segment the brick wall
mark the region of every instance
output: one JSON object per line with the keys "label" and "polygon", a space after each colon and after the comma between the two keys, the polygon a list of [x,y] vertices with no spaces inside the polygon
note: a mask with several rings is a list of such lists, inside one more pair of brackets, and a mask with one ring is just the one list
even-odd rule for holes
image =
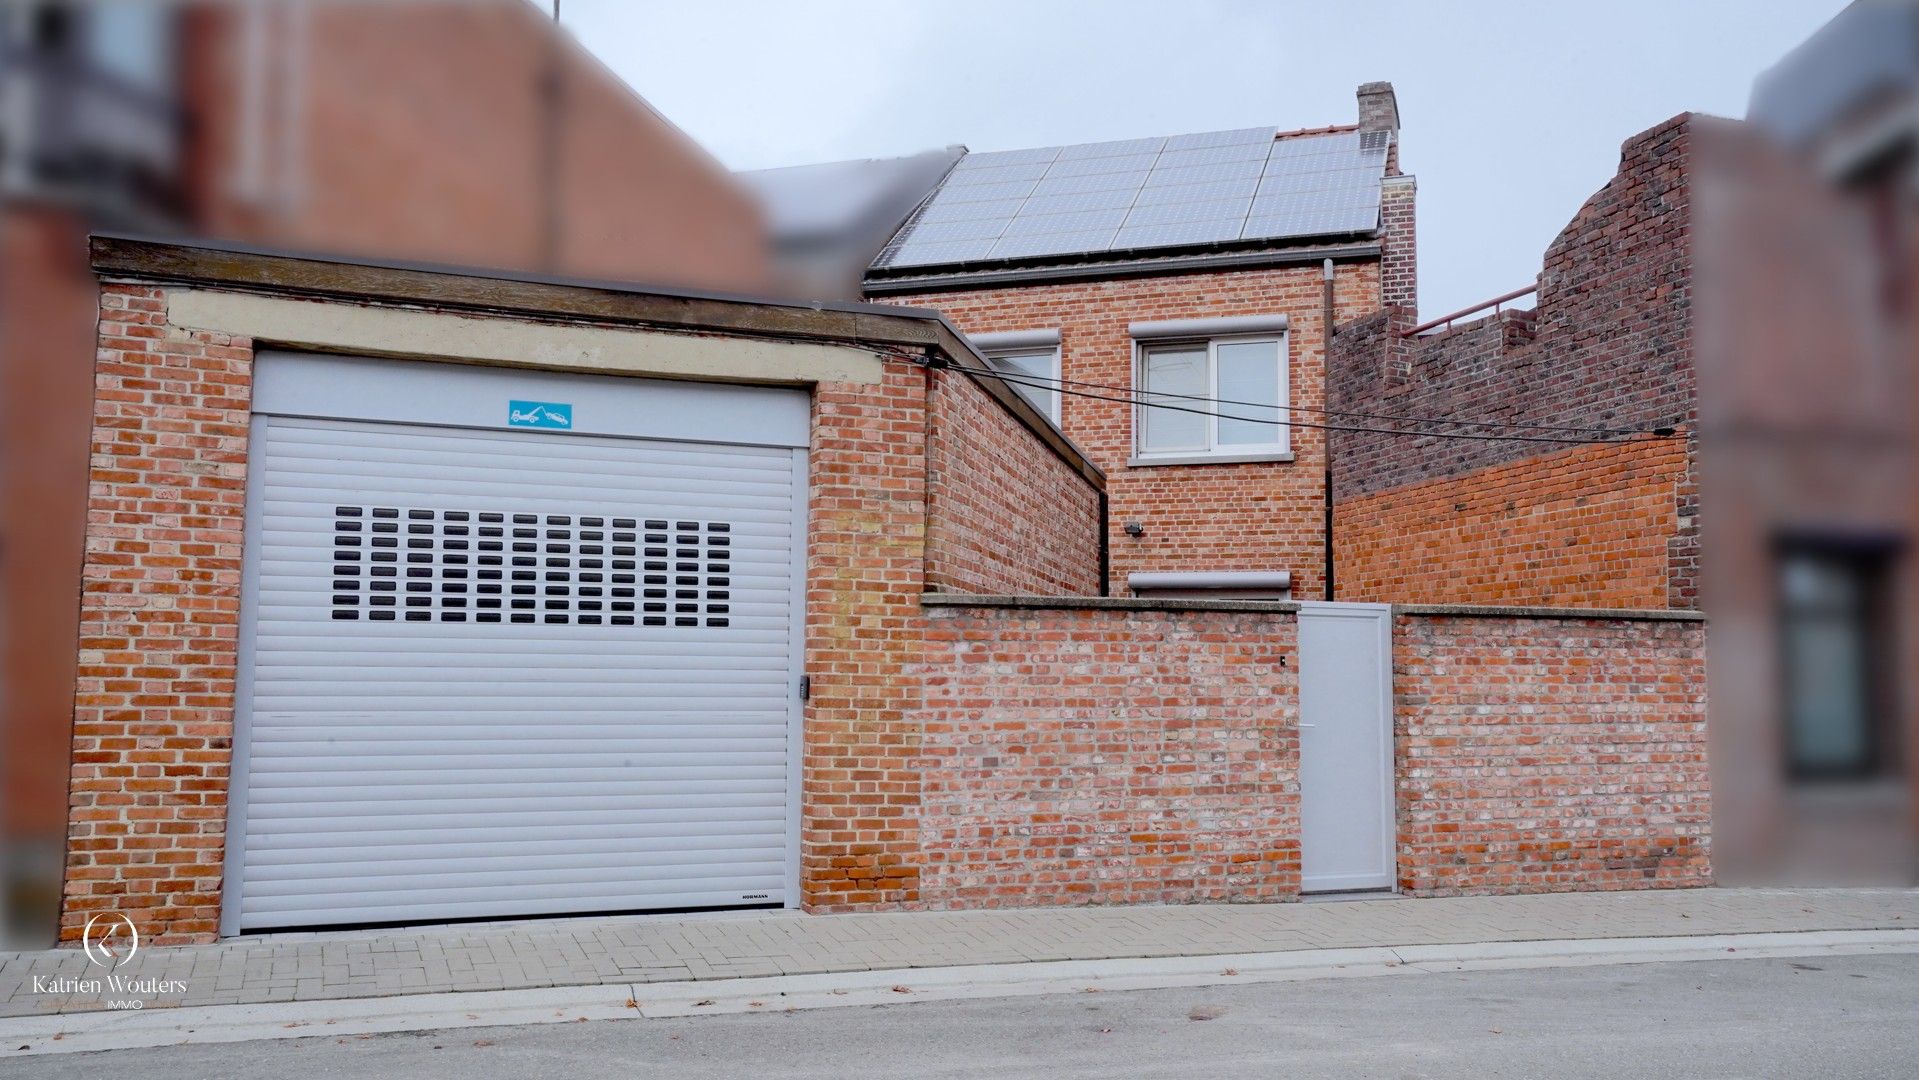
{"label": "brick wall", "polygon": [[[252,342],[166,326],[164,289],[108,283],[102,299],[69,815],[63,938],[73,940],[91,912],[110,909],[130,914],[150,941],[202,940],[217,931],[232,734]],[[1012,590],[1092,592],[1097,588],[1097,493],[965,376],[889,362],[878,384],[827,384],[816,388],[810,462],[806,669],[812,680],[803,747],[802,896],[816,910],[917,902],[920,721],[916,714],[922,624],[917,601],[935,564],[945,580]],[[940,382],[948,407],[929,406],[931,381]],[[938,477],[929,472],[927,446],[940,448]],[[939,524],[929,530],[930,492],[939,505]]]}
{"label": "brick wall", "polygon": [[1415,315],[1419,310],[1416,220],[1416,179],[1408,175],[1392,175],[1383,180],[1381,192],[1381,239],[1380,300],[1382,308],[1397,307]]}
{"label": "brick wall", "polygon": [[976,608],[928,609],[921,709],[920,900],[927,907],[1280,900],[1296,895],[1299,881],[1295,616],[1286,613]]}
{"label": "brick wall", "polygon": [[60,936],[76,941],[90,913],[112,909],[134,918],[149,941],[161,943],[209,937],[216,931],[232,735],[252,343],[220,334],[166,330],[161,289],[109,284],[102,291],[73,738],[67,867]]}
{"label": "brick wall", "polygon": [[[1413,313],[1395,308],[1342,326],[1334,339],[1328,395],[1332,408],[1345,411],[1546,425],[1641,429],[1693,426],[1696,400],[1692,345],[1689,152],[1691,120],[1683,115],[1625,141],[1618,174],[1583,206],[1546,252],[1535,312],[1494,315],[1437,335],[1405,340]],[[1467,544],[1496,538],[1506,572],[1488,583],[1495,591],[1469,599],[1632,606],[1649,596],[1637,579],[1568,600],[1563,580],[1538,578],[1533,568],[1573,535],[1581,545],[1629,559],[1664,561],[1667,581],[1659,606],[1697,606],[1697,482],[1689,455],[1676,483],[1669,468],[1640,469],[1641,449],[1627,449],[1601,472],[1614,485],[1586,500],[1566,498],[1561,471],[1569,444],[1341,432],[1335,435],[1335,542],[1340,584],[1401,581],[1421,588],[1457,581],[1449,572],[1461,544],[1447,541],[1411,542],[1396,532],[1415,519]],[[1594,500],[1648,507],[1665,499],[1660,528],[1648,532],[1643,514],[1595,519]],[[1462,598],[1455,592],[1346,592],[1341,599],[1377,598],[1406,602]],[[1490,435],[1494,430],[1400,424],[1418,430]],[[1505,520],[1473,517],[1506,503]],[[1496,433],[1552,437],[1556,432],[1501,430]],[[1599,438],[1584,432],[1567,432],[1568,439]]]}
{"label": "brick wall", "polygon": [[[803,732],[800,899],[814,911],[1011,904],[1284,899],[1298,890],[1296,621],[1284,610],[1059,601],[1044,609],[921,607],[937,529],[929,531],[928,445],[939,446],[936,372],[889,363],[879,384],[823,384],[814,392],[805,663],[813,685]],[[71,941],[93,910],[127,911],[150,941],[207,939],[217,927],[234,699],[251,342],[164,326],[164,297],[153,287],[108,284],[102,306],[63,933]],[[1402,618],[1396,632],[1404,885],[1425,893],[1701,883],[1707,871],[1700,628],[1691,622]],[[960,558],[958,528],[945,532],[950,566],[995,566],[993,554]],[[1042,461],[1045,449],[1013,446],[1019,460]]]}
{"label": "brick wall", "polygon": [[1680,442],[1581,446],[1465,474],[1392,488],[1338,504],[1336,525],[1339,599],[1352,601],[1481,604],[1544,604],[1575,607],[1664,608],[1671,604],[1669,543],[1674,527],[1676,501],[1686,480],[1686,450]]}
{"label": "brick wall", "polygon": [[1396,614],[1394,631],[1400,887],[1418,896],[1695,886],[1710,884],[1710,809],[1705,720],[1704,624],[1687,621],[1460,617]]}
{"label": "brick wall", "polygon": [[932,395],[928,484],[927,589],[984,594],[1095,595],[1100,592],[1100,493],[1065,461],[1036,442],[1032,432],[996,402],[970,377],[952,372],[938,373]]}
{"label": "brick wall", "polygon": [[913,715],[918,685],[908,668],[919,659],[918,599],[924,583],[926,510],[925,417],[929,372],[890,363],[881,386],[823,385],[816,390],[810,468],[805,667],[813,686],[804,721],[801,863],[801,896],[811,911],[914,904],[919,898],[916,825],[920,798],[918,725]]}
{"label": "brick wall", "polygon": [[[1113,592],[1124,593],[1127,574],[1136,571],[1217,569],[1285,569],[1293,572],[1295,595],[1319,596],[1323,589],[1323,431],[1301,427],[1292,431],[1293,462],[1133,467],[1127,464],[1133,449],[1133,410],[1123,403],[1066,395],[1062,402],[1061,428],[1107,475]],[[1269,314],[1289,314],[1290,404],[1307,411],[1324,406],[1322,283],[1320,267],[1310,266],[932,293],[886,298],[890,302],[941,309],[966,333],[1056,328],[1060,331],[1063,377],[1123,388],[1133,387],[1133,345],[1126,328],[1135,321]],[[1339,318],[1355,317],[1377,309],[1378,264],[1363,261],[1336,267],[1335,303]],[[1131,538],[1122,529],[1130,521],[1143,525],[1144,535]]]}

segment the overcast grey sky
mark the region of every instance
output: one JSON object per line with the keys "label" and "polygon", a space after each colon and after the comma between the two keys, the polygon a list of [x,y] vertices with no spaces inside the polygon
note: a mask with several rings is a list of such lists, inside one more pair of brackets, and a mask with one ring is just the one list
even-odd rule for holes
{"label": "overcast grey sky", "polygon": [[1531,282],[1544,248],[1583,201],[1612,174],[1624,138],[1684,110],[1742,116],[1752,78],[1843,7],[1846,0],[1625,0],[1429,3],[1386,0],[1165,0],[562,0],[563,23],[635,89],[731,168],[744,169],[906,153],[953,143],[988,150],[1266,125],[1284,129],[1353,121],[1357,84],[1380,78],[1395,83],[1403,124],[1402,167],[1418,176],[1421,309],[1431,317]]}

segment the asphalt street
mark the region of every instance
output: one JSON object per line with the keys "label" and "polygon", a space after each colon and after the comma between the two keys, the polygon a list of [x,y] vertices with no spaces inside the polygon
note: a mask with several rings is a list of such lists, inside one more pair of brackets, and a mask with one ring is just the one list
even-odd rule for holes
{"label": "asphalt street", "polygon": [[1919,954],[1784,960],[1738,960],[1395,976],[1188,989],[1112,992],[680,1019],[642,1019],[338,1038],[323,1037],[21,1058],[4,1065],[8,1076],[93,1078],[108,1075],[223,1078],[566,1077],[646,1078],[1044,1077],[1048,1078],[1350,1076],[1407,1077],[1818,1077],[1834,1079],[1919,1076]]}

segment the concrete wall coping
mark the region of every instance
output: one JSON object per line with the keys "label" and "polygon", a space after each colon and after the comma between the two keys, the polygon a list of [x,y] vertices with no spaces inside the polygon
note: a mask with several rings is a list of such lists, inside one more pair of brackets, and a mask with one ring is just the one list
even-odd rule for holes
{"label": "concrete wall coping", "polygon": [[1612,609],[1535,606],[1471,605],[1455,604],[1393,604],[1392,609],[1394,616],[1487,618],[1580,619],[1637,621],[1706,622],[1708,617],[1702,612],[1685,609]]}
{"label": "concrete wall coping", "polygon": [[[1300,603],[1283,601],[1125,597],[1006,595],[947,593],[922,593],[919,601],[923,608],[983,608],[1055,610],[1176,611],[1217,611],[1291,614],[1300,611]],[[1394,604],[1391,612],[1396,616],[1431,617],[1693,622],[1702,623],[1708,619],[1702,612],[1683,609],[1598,609],[1534,606],[1438,604]]]}
{"label": "concrete wall coping", "polygon": [[942,593],[923,593],[920,598],[921,606],[931,608],[985,608],[1055,610],[1171,611],[1208,611],[1291,614],[1299,612],[1298,603],[1274,601],[1077,596],[1039,596]]}

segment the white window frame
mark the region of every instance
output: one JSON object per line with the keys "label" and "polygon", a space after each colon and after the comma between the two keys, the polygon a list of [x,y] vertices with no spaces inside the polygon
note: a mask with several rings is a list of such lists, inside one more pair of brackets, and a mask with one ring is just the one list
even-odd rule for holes
{"label": "white window frame", "polygon": [[[1135,338],[1133,364],[1134,389],[1132,465],[1221,463],[1235,461],[1293,461],[1290,439],[1290,333],[1286,330],[1209,336]],[[1189,350],[1196,345],[1205,345],[1210,402],[1203,400],[1176,400],[1169,403],[1212,413],[1218,412],[1218,348],[1221,344],[1271,342],[1276,345],[1277,399],[1275,406],[1281,422],[1273,426],[1274,442],[1259,444],[1233,444],[1222,447],[1218,440],[1218,416],[1206,418],[1207,448],[1153,451],[1144,446],[1146,410],[1153,406],[1145,400],[1150,394],[1146,377],[1146,364],[1149,353],[1161,350]]]}
{"label": "white window frame", "polygon": [[1049,348],[1042,346],[995,348],[982,349],[982,353],[992,366],[1015,376],[1029,375],[1009,367],[1004,362],[1010,358],[1021,357],[1050,356],[1049,374],[1045,378],[1051,380],[1053,386],[1044,389],[1021,383],[1008,383],[1009,388],[1021,393],[1032,389],[1044,394],[1047,405],[1041,406],[1027,398],[1057,429],[1061,423],[1061,395],[1059,381],[1062,376],[1061,346],[1055,344]]}

